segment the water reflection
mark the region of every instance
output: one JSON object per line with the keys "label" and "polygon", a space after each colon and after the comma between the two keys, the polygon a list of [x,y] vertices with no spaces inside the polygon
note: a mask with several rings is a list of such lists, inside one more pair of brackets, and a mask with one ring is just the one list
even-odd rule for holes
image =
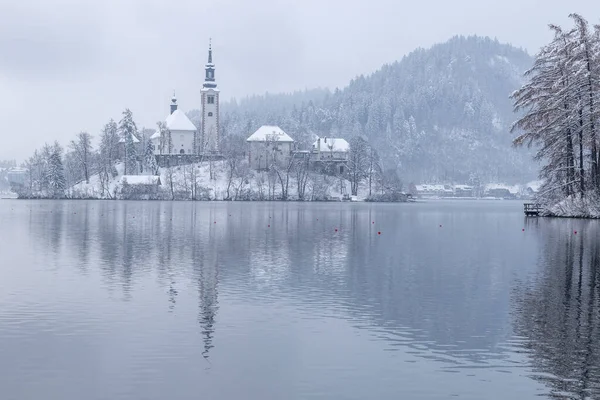
{"label": "water reflection", "polygon": [[[32,304],[41,304],[63,323],[60,330],[87,339],[102,331],[116,332],[112,340],[101,341],[102,346],[111,348],[123,340],[125,362],[151,372],[141,378],[124,374],[139,385],[166,371],[171,358],[192,363],[172,371],[189,374],[208,363],[233,371],[237,365],[244,374],[280,374],[290,391],[297,377],[315,369],[314,381],[321,377],[324,397],[335,397],[350,373],[382,380],[381,398],[391,398],[412,383],[392,380],[413,370],[404,366],[414,364],[442,383],[437,390],[422,382],[418,391],[437,398],[459,393],[466,398],[490,398],[491,389],[481,386],[492,382],[529,395],[548,385],[552,395],[579,398],[598,395],[598,283],[599,241],[597,224],[561,220],[523,219],[519,205],[470,203],[435,205],[372,205],[118,202],[18,202],[18,206],[29,213],[25,246],[40,258],[24,260],[26,265],[38,265],[36,274],[24,275],[20,283],[42,276],[49,279],[45,290],[56,288],[61,298],[46,297],[33,283],[22,294]],[[330,359],[341,331],[334,330],[341,323],[353,330],[343,338],[355,347],[343,350],[364,364],[341,368],[344,361]],[[0,312],[0,342],[10,336],[3,331],[1,321],[16,320],[25,307],[9,300]],[[331,336],[335,337],[308,362],[300,356],[311,348],[306,343]],[[83,302],[72,290],[83,283],[90,292]],[[29,331],[42,336],[48,332],[34,320]],[[359,388],[348,383],[349,398],[357,398]],[[3,222],[21,224],[21,218],[7,219],[0,214]],[[33,372],[37,364],[23,364]],[[9,339],[18,338],[16,327]]]}
{"label": "water reflection", "polygon": [[600,398],[600,299],[599,295],[600,275],[600,231],[597,221],[545,220],[538,222],[543,242],[539,258],[540,272],[533,282],[523,282],[514,290],[515,308],[515,331],[525,339],[523,347],[530,357],[535,368],[534,378],[546,384],[550,389],[552,397],[574,399]]}
{"label": "water reflection", "polygon": [[[204,205],[180,203],[112,202],[82,203],[54,206],[49,221],[32,225],[35,234],[41,238],[51,231],[52,238],[47,247],[59,249],[60,237],[65,236],[64,252],[71,252],[78,265],[96,254],[108,291],[120,288],[119,300],[130,301],[137,283],[155,274],[166,295],[169,310],[174,311],[181,289],[192,279],[198,290],[198,320],[204,340],[204,356],[212,349],[218,306],[218,287],[225,284],[227,292],[245,301],[270,304],[284,297],[306,312],[349,319],[357,327],[375,330],[379,338],[387,340],[392,351],[399,345],[412,348],[413,353],[444,360],[454,364],[465,358],[471,363],[496,362],[507,358],[498,344],[509,339],[509,288],[515,271],[509,269],[524,262],[520,235],[501,235],[505,224],[497,214],[483,210],[478,213],[468,209],[452,214],[440,230],[438,222],[446,217],[430,210],[415,212],[357,207],[351,208],[251,205],[252,211],[246,212],[247,205]],[[464,252],[464,243],[470,243],[469,250]],[[507,246],[515,251],[506,253]]]}

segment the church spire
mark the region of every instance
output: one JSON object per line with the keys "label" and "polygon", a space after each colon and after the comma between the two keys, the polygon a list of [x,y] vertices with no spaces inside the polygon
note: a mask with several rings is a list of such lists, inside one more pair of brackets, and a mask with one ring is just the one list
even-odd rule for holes
{"label": "church spire", "polygon": [[213,63],[212,54],[212,41],[213,40],[209,39],[208,60],[207,64],[205,66],[205,81],[203,85],[204,88],[208,89],[210,88],[215,89],[217,85],[216,86],[215,79],[215,67]]}
{"label": "church spire", "polygon": [[173,91],[173,96],[171,100],[170,109],[170,113],[172,114],[176,111],[178,106],[177,105],[177,99],[175,93],[175,91]]}

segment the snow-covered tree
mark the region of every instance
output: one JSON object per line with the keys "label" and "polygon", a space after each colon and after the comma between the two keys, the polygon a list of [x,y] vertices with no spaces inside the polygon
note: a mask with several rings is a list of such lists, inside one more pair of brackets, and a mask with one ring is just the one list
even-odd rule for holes
{"label": "snow-covered tree", "polygon": [[48,181],[48,193],[51,198],[63,198],[65,195],[66,185],[64,169],[62,161],[62,149],[58,142],[55,142],[51,149],[50,155],[48,161],[48,167],[47,171]]}
{"label": "snow-covered tree", "polygon": [[522,112],[522,116],[513,124],[513,131],[522,131],[513,143],[518,146],[526,144],[538,146],[537,159],[543,162],[540,174],[545,183],[541,190],[540,200],[551,204],[574,195],[582,198],[589,192],[600,192],[600,171],[598,167],[598,121],[600,116],[598,108],[600,83],[600,27],[593,35],[589,30],[587,22],[578,15],[572,13],[571,17],[575,22],[575,28],[565,32],[559,26],[549,25],[555,35],[551,43],[543,47],[536,57],[534,65],[526,74],[528,81],[522,88],[513,93],[514,104],[516,112]]}
{"label": "snow-covered tree", "polygon": [[93,156],[92,137],[88,132],[81,132],[77,135],[76,139],[71,141],[69,147],[72,151],[77,165],[82,171],[86,183],[89,183],[89,179],[92,167]]}
{"label": "snow-covered tree", "polygon": [[158,131],[160,132],[159,145],[159,154],[172,154],[173,146],[171,133],[164,121],[157,122]]}
{"label": "snow-covered tree", "polygon": [[103,128],[100,138],[100,148],[98,165],[99,173],[100,192],[102,196],[111,196],[109,183],[112,177],[116,176],[115,162],[118,158],[119,144],[119,139],[120,139],[116,122],[111,119]]}
{"label": "snow-covered tree", "polygon": [[138,140],[138,134],[137,127],[133,119],[132,113],[130,109],[125,109],[122,114],[123,116],[119,123],[119,133],[125,144],[124,148],[125,158],[124,162],[125,166],[125,174],[133,174],[137,173],[137,150],[134,142],[134,138]]}
{"label": "snow-covered tree", "polygon": [[351,194],[355,197],[358,193],[358,189],[359,185],[365,178],[367,174],[369,166],[368,149],[368,144],[361,136],[355,136],[349,140],[350,147],[347,164],[348,170],[348,175],[351,185]]}
{"label": "snow-covered tree", "polygon": [[157,172],[158,166],[157,168],[156,158],[154,154],[154,146],[152,142],[153,141],[148,140],[146,144],[144,158],[144,163],[146,171],[150,172],[152,174],[156,174]]}
{"label": "snow-covered tree", "polygon": [[137,150],[133,139],[133,135],[130,134],[125,137],[125,175],[133,175],[137,174]]}

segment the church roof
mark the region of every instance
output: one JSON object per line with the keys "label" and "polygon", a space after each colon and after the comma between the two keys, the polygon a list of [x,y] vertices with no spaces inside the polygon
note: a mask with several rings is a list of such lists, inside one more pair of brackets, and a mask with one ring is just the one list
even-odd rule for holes
{"label": "church roof", "polygon": [[313,143],[313,147],[315,150],[319,150],[323,152],[331,151],[334,152],[345,152],[349,151],[350,145],[345,139],[341,138],[320,138],[320,140],[318,139]]}
{"label": "church roof", "polygon": [[182,110],[177,109],[171,114],[165,120],[167,128],[172,131],[196,131],[197,129],[195,126],[185,114]]}
{"label": "church roof", "polygon": [[280,128],[281,127],[275,126],[263,125],[246,140],[249,142],[262,142],[266,141],[289,142],[293,142],[295,141]]}

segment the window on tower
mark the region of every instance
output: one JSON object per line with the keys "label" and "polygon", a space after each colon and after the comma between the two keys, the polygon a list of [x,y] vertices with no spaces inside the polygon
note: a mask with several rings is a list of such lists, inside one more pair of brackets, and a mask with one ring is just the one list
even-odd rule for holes
{"label": "window on tower", "polygon": [[207,96],[207,103],[210,104],[214,104],[215,100],[215,96],[214,96],[210,95],[212,96]]}
{"label": "window on tower", "polygon": [[213,113],[212,112],[208,112],[208,117],[212,117],[213,115]]}

